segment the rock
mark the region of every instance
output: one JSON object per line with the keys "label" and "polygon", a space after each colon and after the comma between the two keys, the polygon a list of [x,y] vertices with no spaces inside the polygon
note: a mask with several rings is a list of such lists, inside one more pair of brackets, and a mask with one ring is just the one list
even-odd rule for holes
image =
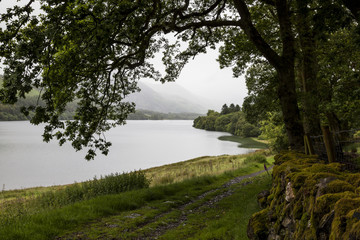
{"label": "rock", "polygon": [[261,192],[260,192],[257,197],[258,199],[262,198],[266,198],[270,195],[270,191],[269,190],[265,190]]}
{"label": "rock", "polygon": [[328,178],[323,178],[319,180],[319,183],[315,185],[318,189],[316,194],[316,198],[317,198],[323,195],[323,190],[327,187],[328,183],[331,183],[329,182],[333,181],[337,179],[334,177],[326,177]]}
{"label": "rock", "polygon": [[269,235],[267,239],[268,240],[278,240],[279,239],[280,240],[280,236],[275,234],[276,233],[273,233],[269,234]]}
{"label": "rock", "polygon": [[354,212],[353,214],[353,218],[357,218],[356,219],[360,220],[360,213],[358,212]]}
{"label": "rock", "polygon": [[288,228],[291,223],[292,225],[292,221],[289,217],[285,217],[283,221],[282,222],[282,226],[285,226],[283,227]]}
{"label": "rock", "polygon": [[323,216],[320,221],[319,225],[319,229],[326,230],[328,232],[330,231],[331,225],[334,218],[335,212],[333,209],[331,212]]}
{"label": "rock", "polygon": [[330,232],[331,230],[331,226],[335,215],[335,211],[333,210],[329,213],[324,215],[321,219],[319,223],[317,231],[317,235],[319,240],[325,240],[329,239]]}
{"label": "rock", "polygon": [[291,184],[291,182],[288,182],[288,183],[286,187],[285,200],[288,202],[292,201],[295,197]]}
{"label": "rock", "polygon": [[133,213],[127,216],[124,217],[126,218],[131,218],[132,219],[140,216],[142,215],[137,213]]}

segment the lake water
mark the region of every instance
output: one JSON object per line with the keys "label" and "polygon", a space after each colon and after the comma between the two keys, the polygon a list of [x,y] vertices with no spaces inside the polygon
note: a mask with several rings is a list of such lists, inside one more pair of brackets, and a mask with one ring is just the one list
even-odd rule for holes
{"label": "lake water", "polygon": [[43,130],[41,126],[34,126],[27,122],[0,122],[0,189],[6,190],[42,186],[67,184],[91,179],[95,176],[99,177],[112,173],[129,171],[148,168],[182,161],[201,156],[210,156],[228,154],[238,154],[247,153],[253,150],[238,148],[236,143],[218,140],[217,138],[228,133],[212,132],[192,128],[192,121],[166,121],[128,121],[126,125],[112,129],[106,134],[106,138],[113,144],[107,157],[100,154],[93,161],[85,161],[85,151],[76,152],[68,143],[60,147],[56,141],[44,143],[41,136]]}

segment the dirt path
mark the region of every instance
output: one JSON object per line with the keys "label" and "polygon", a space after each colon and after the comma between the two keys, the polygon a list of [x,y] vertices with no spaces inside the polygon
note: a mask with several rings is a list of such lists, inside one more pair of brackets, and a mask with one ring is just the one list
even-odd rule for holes
{"label": "dirt path", "polygon": [[[261,174],[266,171],[264,170],[258,172],[234,178],[224,184],[220,187],[206,192],[200,195],[186,203],[181,205],[175,206],[170,210],[162,213],[158,215],[141,223],[137,224],[136,228],[132,229],[127,229],[127,232],[131,232],[136,233],[138,230],[148,226],[153,223],[155,223],[166,217],[175,211],[180,212],[180,216],[173,221],[162,224],[151,230],[151,231],[140,237],[134,237],[129,239],[143,240],[142,239],[150,240],[148,239],[156,239],[168,231],[176,228],[181,225],[185,225],[187,221],[190,214],[198,213],[200,214],[210,208],[215,207],[215,204],[222,200],[224,198],[232,195],[235,191],[230,186],[237,184],[244,180],[248,179],[248,181],[244,181],[240,186],[244,186],[252,183],[251,178],[252,178]],[[85,239],[92,239],[94,238],[89,238],[82,233],[78,232],[77,233],[73,233],[63,237],[56,238],[56,240]],[[108,239],[105,235],[99,236],[95,239]],[[117,225],[110,225],[105,226],[108,228],[117,227]],[[121,238],[109,238],[112,239],[124,239],[120,237]],[[269,167],[268,170],[272,170],[272,167]],[[133,217],[138,217],[135,213]],[[207,201],[203,199],[208,198]]]}
{"label": "dirt path", "polygon": [[[250,179],[265,172],[265,170],[261,171],[250,174],[234,178],[221,186],[220,188],[210,190],[210,191],[206,192],[194,199],[189,202],[174,209],[180,210],[182,214],[176,221],[166,225],[163,225],[155,229],[149,234],[143,237],[136,238],[137,240],[148,239],[156,239],[167,231],[175,228],[183,224],[187,221],[187,215],[192,214],[199,212],[199,213],[205,208],[209,208],[214,207],[215,204],[220,201],[224,198],[232,195],[235,192],[229,187],[240,182],[246,179],[250,180],[240,184],[243,186],[253,183]],[[218,190],[220,193],[211,198],[211,199],[204,202],[200,205],[195,208],[186,211],[185,208],[190,205],[195,203]],[[152,221],[153,222],[169,213],[170,212],[166,212],[156,217],[156,220]],[[270,170],[274,167],[272,166],[267,169]],[[144,223],[142,227],[146,225]]]}

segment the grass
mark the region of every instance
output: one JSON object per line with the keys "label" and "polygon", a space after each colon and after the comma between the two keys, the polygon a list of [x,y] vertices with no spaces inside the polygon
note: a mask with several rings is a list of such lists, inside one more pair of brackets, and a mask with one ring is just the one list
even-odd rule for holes
{"label": "grass", "polygon": [[[194,204],[189,204],[185,209],[177,209],[176,207],[186,202],[205,191],[218,187],[233,174],[238,175],[234,172],[215,177],[207,178],[200,178],[196,181],[188,180],[181,183],[172,184],[164,186],[151,188],[147,191],[156,191],[155,198],[145,203],[143,207],[138,208],[131,211],[125,211],[117,215],[103,218],[99,221],[81,226],[70,232],[64,235],[65,239],[71,239],[75,236],[81,239],[97,239],[101,236],[104,239],[135,239],[137,238],[152,239],[147,237],[156,229],[167,224],[176,223],[184,211],[194,211],[187,216],[187,221],[174,229],[171,229],[156,239],[247,239],[246,229],[249,218],[255,212],[260,210],[256,200],[258,192],[271,188],[271,177],[265,173],[252,179],[253,183],[245,186],[238,184],[233,188],[235,193],[232,196],[225,198],[213,207],[206,207],[200,208],[200,212],[196,210],[202,202],[206,201],[216,195],[216,192]],[[154,221],[155,217],[163,215]],[[162,188],[161,194],[157,191]]]}
{"label": "grass", "polygon": [[253,213],[260,210],[260,208],[257,203],[257,194],[263,190],[271,188],[271,177],[263,174],[261,176],[254,178],[252,184],[235,188],[235,193],[229,197],[221,201],[216,207],[208,209],[201,214],[195,214],[190,216],[187,224],[178,228],[168,232],[159,239],[240,239],[247,239],[247,235],[246,232],[248,221]]}
{"label": "grass", "polygon": [[[17,191],[4,191],[0,195],[8,197],[0,205],[1,210],[0,215],[1,220],[0,231],[1,239],[50,239],[60,235],[79,233],[85,234],[88,239],[95,239],[102,235],[129,238],[152,232],[151,228],[173,221],[179,216],[180,211],[174,211],[166,217],[140,228],[139,225],[165,212],[170,211],[175,207],[185,203],[205,192],[217,188],[230,179],[263,169],[263,163],[264,157],[257,157],[253,154],[233,156],[205,157],[151,169],[145,170],[145,175],[152,178],[151,188],[146,188],[111,194],[105,192],[89,199],[66,202],[61,205],[45,205],[41,208],[34,208],[32,201],[40,196],[46,195],[46,188]],[[259,189],[267,188],[271,181],[267,175],[262,177],[249,186],[238,188],[233,196],[219,203],[219,208],[210,209],[204,214],[189,215],[189,223],[187,228],[177,228],[166,233],[164,237],[178,234],[196,239],[206,238],[206,234],[211,230],[215,236],[220,236],[220,230],[215,230],[217,221],[229,226],[228,230],[221,230],[221,232],[231,232],[232,236],[240,236],[238,231],[244,234],[249,216],[258,209],[256,202],[256,195]],[[238,226],[243,230],[231,230],[240,221],[244,222],[244,226]],[[55,188],[60,193],[68,187],[49,188],[48,192],[52,192]],[[205,232],[195,231],[198,224],[206,224],[201,226]],[[237,198],[244,198],[240,202],[245,205],[241,207]],[[269,164],[273,161],[273,157],[267,157]],[[236,212],[241,215],[243,220],[239,220]],[[211,220],[214,215],[216,220]],[[105,226],[117,226],[116,228]],[[29,195],[35,192],[34,196]],[[201,176],[192,176],[192,174]]]}
{"label": "grass", "polygon": [[268,148],[268,146],[265,141],[260,141],[254,138],[245,138],[238,136],[222,136],[218,138],[219,140],[236,142],[239,143],[238,147],[245,148],[253,148],[264,149]]}
{"label": "grass", "polygon": [[[253,156],[264,155],[268,153],[265,151],[261,151],[252,153],[240,155],[228,155],[216,156],[212,157],[208,156],[198,158],[190,160],[162,166],[158,167],[152,168],[145,170],[145,174],[151,181],[151,186],[162,184],[166,184],[178,182],[195,177],[203,176],[208,175],[218,175],[222,174],[227,171],[233,171],[231,170],[241,169],[243,175],[255,170],[246,165],[246,159]],[[268,161],[273,161],[273,157],[269,157]]]}

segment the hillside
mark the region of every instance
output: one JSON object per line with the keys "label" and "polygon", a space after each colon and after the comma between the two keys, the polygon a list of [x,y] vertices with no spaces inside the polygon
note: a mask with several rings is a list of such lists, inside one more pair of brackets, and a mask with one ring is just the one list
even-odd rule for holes
{"label": "hillside", "polygon": [[193,120],[199,116],[199,114],[197,113],[164,113],[147,110],[139,109],[134,113],[130,114],[127,119],[130,120]]}
{"label": "hillside", "polygon": [[140,81],[138,85],[141,90],[140,92],[131,95],[125,100],[135,102],[137,109],[141,109],[164,113],[206,113],[207,109],[202,105],[203,100],[194,95],[175,83],[157,84],[148,84]]}
{"label": "hillside", "polygon": [[[130,115],[128,119],[131,120],[149,120],[176,119],[193,120],[207,110],[200,104],[198,104],[201,100],[180,86],[174,83],[169,83],[169,85],[146,84],[139,81],[139,87],[141,88],[141,92],[133,94],[125,100],[135,102],[136,106],[136,113]],[[15,105],[1,104],[0,102],[0,121],[28,120],[20,111],[22,106],[36,105],[39,93],[37,90],[33,90],[28,94],[26,99],[20,99]],[[76,106],[76,103],[69,104],[66,112],[62,115],[61,119],[71,119],[74,114]],[[0,87],[2,83],[1,75],[0,78]]]}

